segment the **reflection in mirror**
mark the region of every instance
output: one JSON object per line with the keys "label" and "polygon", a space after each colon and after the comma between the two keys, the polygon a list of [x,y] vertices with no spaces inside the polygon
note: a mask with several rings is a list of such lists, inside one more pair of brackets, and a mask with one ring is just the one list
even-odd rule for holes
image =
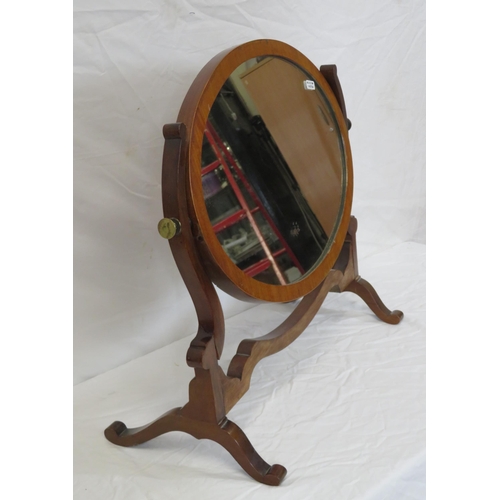
{"label": "reflection in mirror", "polygon": [[213,229],[226,253],[236,265],[248,275],[268,284],[284,285],[298,280],[314,268],[333,241],[342,213],[346,187],[345,162],[343,144],[335,116],[328,101],[316,82],[299,67],[282,58],[269,56],[247,61],[234,71],[222,87],[211,109],[204,136],[201,173],[205,202]]}

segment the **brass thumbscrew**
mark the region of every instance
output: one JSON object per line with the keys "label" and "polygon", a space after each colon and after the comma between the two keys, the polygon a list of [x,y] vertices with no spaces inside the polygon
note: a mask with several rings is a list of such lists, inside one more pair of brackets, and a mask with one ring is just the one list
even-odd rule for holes
{"label": "brass thumbscrew", "polygon": [[166,239],[170,239],[180,233],[181,229],[181,225],[180,221],[174,218],[165,218],[160,220],[158,224],[158,229],[159,233],[162,237]]}

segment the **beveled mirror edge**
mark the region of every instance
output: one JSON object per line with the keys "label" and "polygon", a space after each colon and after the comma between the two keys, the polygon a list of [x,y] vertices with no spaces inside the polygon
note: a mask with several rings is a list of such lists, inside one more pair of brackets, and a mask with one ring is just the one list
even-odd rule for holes
{"label": "beveled mirror edge", "polygon": [[[351,212],[353,189],[353,177],[352,160],[347,127],[342,110],[332,89],[317,67],[296,49],[282,42],[271,40],[255,40],[221,52],[211,59],[200,71],[189,89],[179,112],[178,121],[184,123],[186,127],[185,155],[185,167],[188,171],[186,178],[186,189],[188,193],[188,208],[197,247],[207,267],[207,272],[215,284],[225,292],[239,299],[246,300],[261,300],[275,302],[288,302],[304,296],[318,286],[333,266],[339,254],[346,235]],[[346,164],[346,190],[343,211],[334,241],[320,263],[309,273],[297,282],[285,285],[270,285],[249,277],[235,265],[225,253],[212,229],[205,206],[200,173],[201,148],[205,126],[213,103],[222,85],[237,66],[248,59],[263,55],[272,55],[286,59],[302,68],[314,78],[325,94],[335,114],[342,138]]]}

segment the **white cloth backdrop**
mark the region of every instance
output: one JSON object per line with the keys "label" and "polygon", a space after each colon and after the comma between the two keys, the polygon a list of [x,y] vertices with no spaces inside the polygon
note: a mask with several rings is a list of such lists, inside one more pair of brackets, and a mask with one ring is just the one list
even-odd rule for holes
{"label": "white cloth backdrop", "polygon": [[[147,0],[74,0],[74,304],[75,462],[75,498],[189,498],[190,491],[228,498],[272,498],[424,498],[425,397],[425,7],[423,0],[385,0],[377,3],[358,0],[221,0],[217,1]],[[354,295],[329,296],[312,326],[288,350],[268,359],[256,370],[250,391],[230,415],[249,435],[266,460],[283,463],[289,470],[281,495],[248,479],[217,446],[175,434],[163,437],[139,449],[118,449],[105,441],[101,432],[114,418],[139,426],[173,406],[184,404],[191,372],[184,363],[185,350],[197,327],[194,309],[173,260],[168,243],[157,235],[156,223],[162,217],[161,194],[162,125],[175,122],[182,99],[198,71],[212,57],[224,49],[258,38],[273,38],[293,45],[317,65],[336,63],[353,127],[350,133],[355,172],[353,213],[359,221],[358,242],[361,275],[373,283],[389,307],[403,309],[407,317],[397,328],[380,323]],[[291,305],[258,305],[239,302],[221,293],[224,310],[229,320],[226,359],[240,337],[262,333],[285,316]]]}

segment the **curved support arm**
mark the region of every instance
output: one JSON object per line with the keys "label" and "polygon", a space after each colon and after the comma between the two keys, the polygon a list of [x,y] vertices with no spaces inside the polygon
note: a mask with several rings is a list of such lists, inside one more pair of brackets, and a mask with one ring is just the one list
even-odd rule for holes
{"label": "curved support arm", "polygon": [[194,303],[199,323],[199,330],[188,351],[187,358],[188,365],[194,367],[202,367],[207,337],[214,337],[216,353],[219,360],[222,353],[224,342],[224,319],[221,304],[212,282],[207,275],[201,263],[196,247],[189,217],[186,190],[187,181],[185,164],[186,152],[186,130],[183,123],[164,125],[163,132],[165,139],[162,174],[162,194],[164,217],[175,218],[180,221],[181,231],[169,241],[173,255],[179,270]]}
{"label": "curved support arm", "polygon": [[349,291],[359,296],[375,314],[378,318],[387,323],[395,325],[400,323],[404,316],[403,312],[399,310],[391,311],[386,307],[373,287],[369,282],[358,276],[358,277],[351,282],[345,289],[345,291]]}
{"label": "curved support arm", "polygon": [[242,340],[237,351],[230,364],[228,371],[228,376],[224,382],[225,388],[225,404],[227,413],[249,388],[252,372],[259,361],[265,357],[275,354],[289,345],[304,331],[314,317],[330,290],[339,283],[343,275],[339,270],[331,270],[323,282],[314,290],[304,297],[289,317],[280,325],[269,333],[259,338]]}
{"label": "curved support arm", "polygon": [[320,71],[327,81],[331,88],[335,96],[343,114],[348,130],[350,130],[351,126],[351,122],[347,117],[345,102],[343,93],[341,85],[338,77],[336,64],[330,65],[323,65],[320,67]]}

